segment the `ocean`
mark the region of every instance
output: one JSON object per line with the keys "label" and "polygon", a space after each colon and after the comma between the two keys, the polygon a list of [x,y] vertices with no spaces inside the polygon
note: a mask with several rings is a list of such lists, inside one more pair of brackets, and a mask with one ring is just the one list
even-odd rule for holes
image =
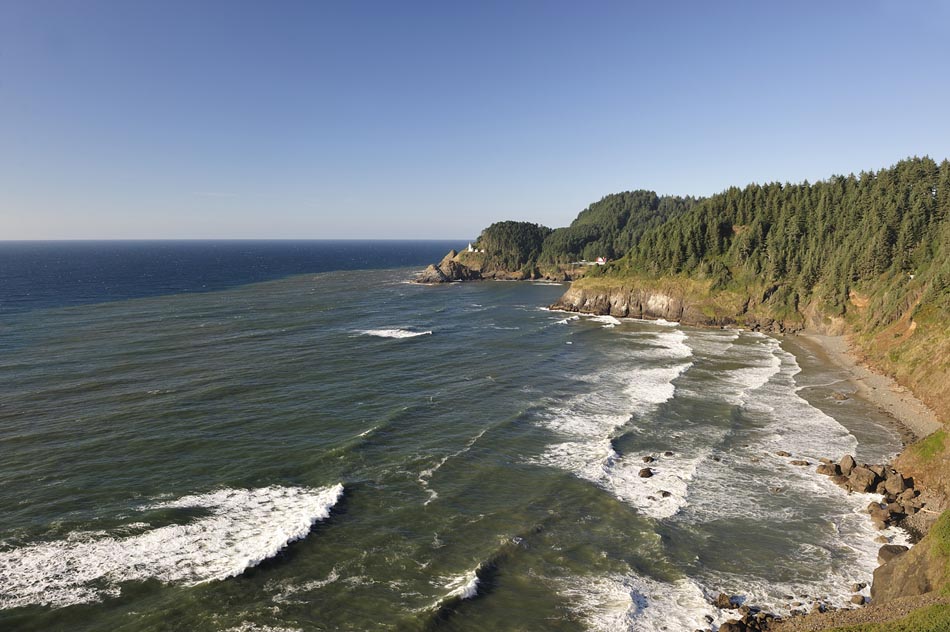
{"label": "ocean", "polygon": [[[707,630],[731,616],[709,603],[720,591],[783,614],[822,599],[846,606],[854,582],[870,582],[879,545],[864,508],[874,496],[847,493],[813,470],[818,458],[853,453],[866,462],[879,462],[900,450],[899,437],[879,410],[856,397],[837,402],[834,391],[851,392],[843,374],[795,342],[746,331],[696,329],[670,323],[583,316],[546,310],[568,286],[544,282],[482,282],[420,287],[409,280],[457,242],[131,242],[127,243],[0,243],[0,630],[88,631],[531,630]],[[783,449],[813,464],[802,468],[775,454]],[[898,543],[904,537],[892,528],[883,534]]]}

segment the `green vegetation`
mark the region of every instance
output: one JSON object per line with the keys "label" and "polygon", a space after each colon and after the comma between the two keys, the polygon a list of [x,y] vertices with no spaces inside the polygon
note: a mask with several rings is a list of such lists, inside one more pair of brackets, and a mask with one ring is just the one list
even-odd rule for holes
{"label": "green vegetation", "polygon": [[902,619],[880,623],[873,623],[833,628],[828,632],[950,632],[950,604],[935,604],[915,611]]}
{"label": "green vegetation", "polygon": [[613,259],[622,256],[638,243],[643,232],[660,225],[670,218],[683,213],[695,204],[696,199],[667,196],[661,197],[651,191],[640,190],[609,195],[582,211],[570,226],[553,231],[545,240],[540,255],[540,264],[545,265],[555,265],[583,259],[594,260],[599,257]]}
{"label": "green vegetation", "polygon": [[551,229],[540,225],[526,222],[505,221],[495,223],[483,230],[474,247],[485,251],[482,266],[495,269],[515,271],[534,264],[537,260],[546,237],[552,233]]}
{"label": "green vegetation", "polygon": [[942,454],[945,450],[945,438],[946,434],[944,430],[939,430],[921,441],[911,446],[910,448],[917,457],[924,461],[931,461],[938,455]]}
{"label": "green vegetation", "polygon": [[612,260],[607,266],[586,268],[585,284],[605,279],[621,285],[646,286],[651,280],[676,278],[700,283],[687,298],[704,313],[718,313],[715,304],[739,304],[735,319],[761,323],[773,320],[795,329],[812,325],[848,326],[871,361],[906,385],[938,412],[950,409],[950,276],[950,162],[937,163],[929,158],[911,158],[879,171],[833,177],[816,183],[748,185],[702,199],[665,196],[642,190],[609,195],[582,211],[569,227],[553,230],[530,223],[500,222],[487,228],[478,239],[480,269],[532,273],[563,270],[572,261],[605,257]]}
{"label": "green vegetation", "polygon": [[742,189],[734,188],[698,202],[687,212],[644,233],[625,258],[614,267],[617,275],[635,273],[661,276],[681,274],[712,279],[717,286],[767,284],[772,288],[767,301],[777,309],[794,311],[811,300],[818,300],[825,313],[845,315],[852,290],[871,294],[865,322],[875,328],[896,320],[915,307],[921,298],[948,311],[950,301],[950,161],[938,165],[929,158],[913,158],[881,171],[834,177],[819,183],[750,185]]}
{"label": "green vegetation", "polygon": [[[634,287],[677,296],[706,316],[761,322],[771,319],[796,326],[847,327],[872,363],[893,375],[945,418],[950,411],[950,246],[950,162],[912,157],[880,171],[833,177],[816,183],[748,185],[702,199],[658,196],[646,190],[609,195],[584,210],[569,227],[552,230],[532,224],[503,222],[487,228],[477,242],[490,264],[509,271],[562,266],[579,259],[611,258],[609,265],[590,267],[579,287],[607,292]],[[950,493],[944,430],[911,447],[905,454],[914,476],[921,475],[934,490]],[[950,604],[921,608],[899,621],[839,628],[840,632],[917,631],[950,631]],[[950,593],[950,512],[945,512],[919,546],[938,573],[933,580]]]}

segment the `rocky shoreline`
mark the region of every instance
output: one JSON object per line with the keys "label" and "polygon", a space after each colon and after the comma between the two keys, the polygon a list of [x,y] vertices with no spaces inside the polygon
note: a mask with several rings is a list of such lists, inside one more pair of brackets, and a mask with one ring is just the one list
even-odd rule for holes
{"label": "rocky shoreline", "polygon": [[[826,360],[848,372],[862,397],[886,412],[902,435],[904,444],[923,438],[943,427],[933,411],[893,380],[864,366],[844,337],[844,322],[818,318],[814,313],[797,322],[755,317],[753,301],[747,301],[738,316],[712,316],[677,293],[620,286],[608,289],[579,287],[574,285],[550,309],[573,312],[675,322],[698,327],[740,327],[772,334],[795,334],[816,348]],[[784,618],[751,605],[741,604],[742,597],[721,594],[711,603],[721,609],[735,609],[737,617],[720,624],[719,632],[822,630],[828,625],[889,620],[907,613],[914,603],[950,602],[950,597],[935,598],[936,573],[914,548],[891,544],[881,535],[878,563],[871,586],[871,600],[862,594],[867,584],[853,584],[851,603],[862,608],[836,609],[818,601],[809,612],[797,607],[805,604],[791,600],[792,616]],[[860,464],[849,454],[836,461],[822,457],[815,473],[827,476],[850,493],[880,493],[882,502],[870,502],[867,509],[871,523],[879,529],[897,525],[909,534],[911,543],[921,541],[947,503],[940,494],[920,486],[920,482],[899,472],[892,464]],[[429,266],[416,282],[431,283],[498,278],[528,279],[532,276],[488,276],[459,265],[453,251],[437,266]],[[792,465],[811,466],[811,462],[779,451]],[[644,467],[639,476],[648,478],[653,472]],[[572,280],[568,277],[551,280]]]}
{"label": "rocky shoreline", "polygon": [[[906,477],[889,464],[859,464],[852,455],[845,455],[836,462],[829,458],[821,458],[815,472],[829,477],[837,484],[850,493],[881,494],[881,502],[872,502],[867,506],[870,522],[881,531],[891,525],[904,528],[919,540],[920,534],[906,521],[925,508],[927,501],[911,477]],[[721,593],[711,603],[721,610],[734,609],[739,616],[727,620],[718,627],[719,632],[746,632],[775,630],[777,626],[793,620],[822,615],[840,610],[853,611],[852,608],[839,609],[819,601],[809,611],[803,610],[804,603],[789,596],[791,611],[790,617],[783,617],[754,606],[740,605],[741,597]],[[901,596],[901,587],[895,585],[907,581],[907,577],[901,577],[901,565],[897,560],[911,548],[891,543],[881,535],[878,541],[882,545],[878,553],[879,568],[874,573],[870,600],[862,593],[869,586],[863,582],[850,585],[852,596],[850,600],[854,606],[862,606],[870,602],[895,600]],[[785,451],[779,451],[775,455],[789,459],[790,465],[807,467],[815,464]],[[926,575],[926,570],[914,569],[919,574]]]}

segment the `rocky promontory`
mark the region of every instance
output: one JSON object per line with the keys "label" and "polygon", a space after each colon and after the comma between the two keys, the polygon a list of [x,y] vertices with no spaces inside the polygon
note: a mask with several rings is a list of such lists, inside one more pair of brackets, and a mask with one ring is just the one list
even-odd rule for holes
{"label": "rocky promontory", "polygon": [[525,266],[517,270],[508,270],[492,264],[490,259],[482,252],[457,251],[452,250],[437,264],[431,264],[418,275],[414,282],[424,284],[434,284],[480,280],[547,280],[561,282],[573,280],[579,275],[568,270],[559,268],[542,270],[535,266]]}
{"label": "rocky promontory", "polygon": [[475,270],[458,261],[458,252],[452,249],[442,260],[439,264],[430,264],[414,281],[418,283],[429,284],[477,280],[482,278],[480,270]]}

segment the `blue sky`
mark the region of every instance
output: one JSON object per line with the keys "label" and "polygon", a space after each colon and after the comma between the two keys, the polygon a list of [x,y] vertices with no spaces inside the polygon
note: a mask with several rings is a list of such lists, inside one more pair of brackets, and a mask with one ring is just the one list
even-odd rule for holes
{"label": "blue sky", "polygon": [[950,2],[793,2],[390,2],[86,1],[6,0],[0,4],[0,238],[468,238],[499,219],[522,219],[560,227],[605,193],[643,188],[665,193],[704,195],[749,182],[810,180],[887,166],[908,155],[950,156],[950,80]]}

